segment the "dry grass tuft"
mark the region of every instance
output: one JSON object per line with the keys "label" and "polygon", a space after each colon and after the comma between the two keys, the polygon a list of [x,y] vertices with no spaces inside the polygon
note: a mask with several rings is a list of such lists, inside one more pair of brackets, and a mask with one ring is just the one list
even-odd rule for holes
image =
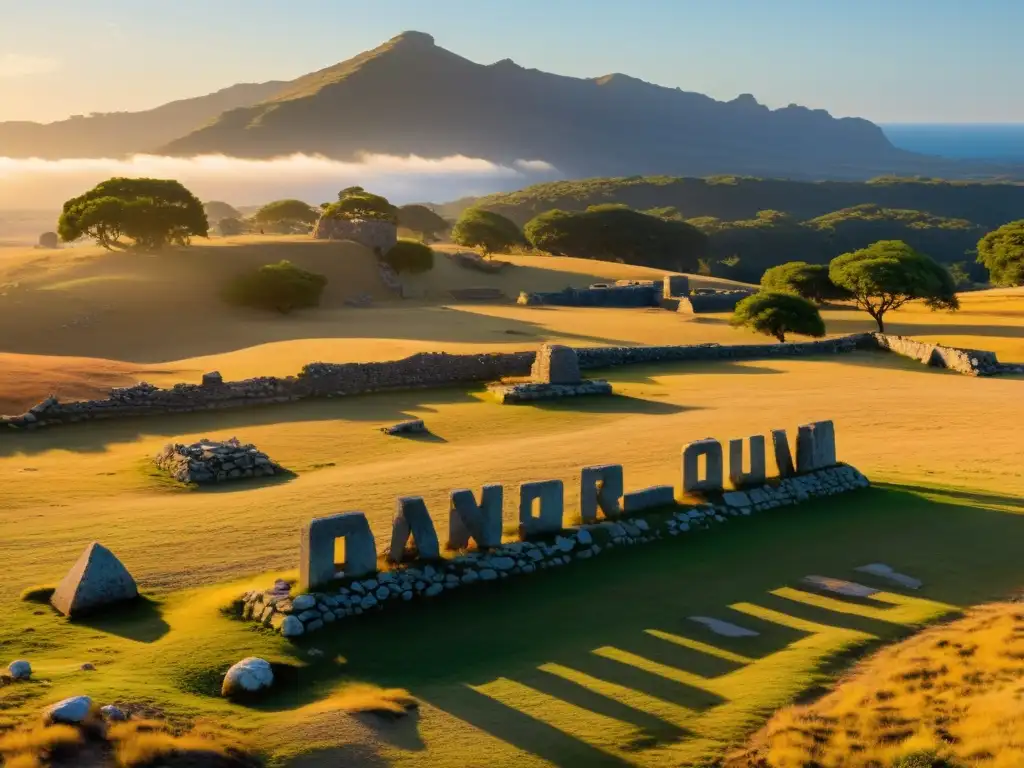
{"label": "dry grass tuft", "polygon": [[32,727],[13,730],[0,735],[0,763],[6,768],[33,768],[43,764],[52,756],[66,753],[83,742],[83,736],[78,729],[64,725],[47,726],[37,725]]}
{"label": "dry grass tuft", "polygon": [[330,700],[340,709],[351,714],[371,714],[401,716],[418,707],[418,702],[413,696],[403,689],[384,689],[368,684],[357,684],[346,688]]}
{"label": "dry grass tuft", "polygon": [[756,737],[749,752],[731,757],[729,767],[798,768],[811,765],[829,768],[954,768],[963,765],[1008,768],[1024,765],[1024,608],[1018,604],[995,604],[981,607],[957,622],[933,628],[873,656],[820,702],[780,710]]}

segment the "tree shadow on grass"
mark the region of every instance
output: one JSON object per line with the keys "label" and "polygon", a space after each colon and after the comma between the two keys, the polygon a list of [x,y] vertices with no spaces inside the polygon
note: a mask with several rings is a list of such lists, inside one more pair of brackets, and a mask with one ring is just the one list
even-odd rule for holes
{"label": "tree shadow on grass", "polygon": [[143,643],[153,643],[166,635],[170,628],[163,619],[159,603],[145,596],[141,596],[134,600],[109,606],[101,611],[78,618],[72,619],[72,623],[117,636]]}

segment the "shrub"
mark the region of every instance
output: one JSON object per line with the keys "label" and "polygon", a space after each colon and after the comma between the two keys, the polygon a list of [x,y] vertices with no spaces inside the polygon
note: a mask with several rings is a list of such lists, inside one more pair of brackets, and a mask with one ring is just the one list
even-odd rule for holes
{"label": "shrub", "polygon": [[794,333],[816,337],[825,336],[825,326],[817,307],[808,300],[790,293],[772,292],[760,292],[744,299],[737,304],[730,322],[734,327],[745,327],[760,333],[774,337],[781,342],[785,342],[785,333]]}
{"label": "shrub", "polygon": [[785,263],[768,269],[763,274],[760,283],[762,291],[792,293],[819,304],[827,300],[849,298],[848,292],[835,286],[829,278],[829,269],[827,265],[811,264],[799,261]]}
{"label": "shrub", "polygon": [[467,247],[478,247],[486,255],[493,253],[506,253],[515,247],[528,245],[526,239],[515,223],[501,215],[481,208],[470,208],[465,210],[456,222],[452,230],[452,242]]}
{"label": "shrub", "polygon": [[57,233],[53,232],[44,232],[39,237],[38,244],[40,248],[49,249],[54,249],[58,248],[59,240]]}
{"label": "shrub", "polygon": [[303,201],[295,199],[284,199],[269,203],[261,208],[253,217],[256,222],[267,225],[283,224],[290,225],[297,223],[310,224],[316,221],[318,215],[317,211]]}
{"label": "shrub", "polygon": [[399,273],[405,272],[413,274],[425,272],[431,270],[434,264],[434,253],[430,247],[418,241],[404,239],[399,241],[384,255],[383,260]]}
{"label": "shrub", "polygon": [[231,304],[288,313],[295,309],[318,306],[327,280],[326,276],[304,270],[284,260],[276,264],[265,265],[254,271],[236,277],[225,289],[224,298]]}
{"label": "shrub", "polygon": [[233,236],[242,234],[247,230],[243,222],[236,218],[224,218],[218,222],[217,227],[222,236]]}

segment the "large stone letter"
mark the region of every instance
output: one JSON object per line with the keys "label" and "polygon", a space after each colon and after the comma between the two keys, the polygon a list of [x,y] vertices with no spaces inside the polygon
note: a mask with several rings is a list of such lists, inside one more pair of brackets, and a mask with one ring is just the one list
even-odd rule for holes
{"label": "large stone letter", "polygon": [[[564,490],[562,480],[548,480],[538,482],[524,483],[520,485],[519,524],[520,538],[535,534],[561,531],[563,525]],[[533,504],[535,500],[539,501],[539,512],[537,516],[533,516]]]}
{"label": "large stone letter", "polygon": [[836,465],[835,434],[833,421],[828,420],[799,426],[797,444],[797,471],[803,473]]}
{"label": "large stone letter", "polygon": [[772,430],[772,437],[775,459],[780,479],[792,476],[795,472],[794,464],[786,430]]}
{"label": "large stone letter", "polygon": [[397,508],[393,523],[392,537],[388,554],[388,560],[394,563],[401,562],[404,558],[406,547],[411,536],[416,547],[418,557],[424,559],[438,559],[440,555],[439,543],[435,528],[425,503],[421,497],[399,497],[397,501]]}
{"label": "large stone letter", "polygon": [[[765,438],[761,435],[755,435],[745,439],[731,439],[729,445],[729,478],[734,487],[739,488],[752,485],[763,484],[766,478]],[[749,441],[750,465],[749,472],[743,472],[743,449],[745,441]]]}
{"label": "large stone letter", "polygon": [[467,547],[471,537],[479,548],[495,547],[501,545],[503,514],[503,486],[499,484],[488,484],[483,487],[479,505],[472,491],[465,489],[451,491],[450,504],[448,548],[461,549]]}
{"label": "large stone letter", "polygon": [[622,514],[621,498],[624,492],[624,480],[622,465],[602,465],[582,468],[581,473],[580,502],[580,514],[583,524],[597,522],[598,510],[603,511],[605,518],[613,518]]}
{"label": "large stone letter", "polygon": [[[723,452],[721,444],[712,438],[708,438],[689,443],[683,450],[682,462],[683,466],[683,489],[684,493],[692,492],[719,491],[723,490]],[[706,457],[706,476],[704,480],[699,480],[699,459],[702,455]]]}
{"label": "large stone letter", "polygon": [[302,529],[301,542],[299,592],[308,592],[330,582],[335,576],[334,547],[336,538],[344,538],[345,550],[344,568],[346,576],[360,576],[377,571],[375,541],[366,517],[362,512],[349,512],[313,519]]}

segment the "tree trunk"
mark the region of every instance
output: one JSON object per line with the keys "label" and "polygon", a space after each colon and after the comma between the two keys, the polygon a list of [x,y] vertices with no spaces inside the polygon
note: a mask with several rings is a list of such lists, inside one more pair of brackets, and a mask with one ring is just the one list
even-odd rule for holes
{"label": "tree trunk", "polygon": [[879,333],[885,333],[885,329],[882,315],[878,315],[875,319],[877,324]]}
{"label": "tree trunk", "polygon": [[780,343],[785,343],[785,332],[783,331],[779,331],[775,333],[775,336]]}

